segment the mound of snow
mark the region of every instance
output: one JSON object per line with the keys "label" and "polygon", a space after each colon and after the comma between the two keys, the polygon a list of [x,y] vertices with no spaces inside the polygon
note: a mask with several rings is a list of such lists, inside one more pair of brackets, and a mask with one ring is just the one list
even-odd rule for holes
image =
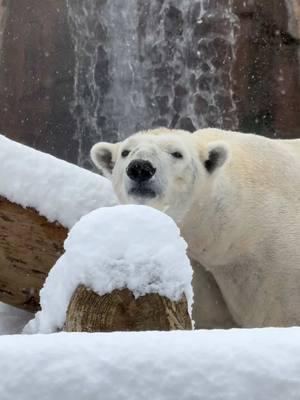
{"label": "mound of snow", "polygon": [[0,134],[0,158],[1,162],[0,177],[0,195],[24,207],[33,207],[42,215],[46,217],[50,222],[57,221],[67,228],[71,228],[82,216],[99,207],[111,206],[117,204],[110,181],[98,175],[56,158],[10,140]]}
{"label": "mound of snow", "polygon": [[63,333],[48,335],[32,335],[4,336],[0,337],[0,376],[1,400],[35,400],[93,400],[97,399],[114,400],[260,400],[299,400],[300,386],[299,372],[300,368],[300,328],[278,329],[269,329],[158,332],[77,334]]}
{"label": "mound of snow", "polygon": [[109,293],[115,289],[129,288],[136,297],[149,293],[158,293],[173,300],[179,300],[184,293],[188,301],[190,313],[192,302],[192,269],[186,254],[187,245],[180,235],[179,229],[170,217],[152,208],[144,206],[127,205],[98,209],[83,217],[71,230],[64,246],[65,252],[51,270],[43,288],[40,293],[42,311],[37,313],[35,319],[30,322],[25,329],[25,333],[48,333],[56,331],[62,328],[65,321],[67,309],[72,295],[80,283],[101,295]]}

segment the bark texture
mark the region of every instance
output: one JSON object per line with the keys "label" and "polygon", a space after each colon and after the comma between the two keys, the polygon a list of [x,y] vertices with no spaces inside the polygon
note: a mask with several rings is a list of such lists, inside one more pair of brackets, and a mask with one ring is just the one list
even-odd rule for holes
{"label": "bark texture", "polygon": [[57,224],[48,222],[45,218],[39,215],[36,211],[10,202],[2,197],[0,197],[0,301],[28,311],[35,312],[39,309],[39,292],[43,285],[49,271],[54,264],[63,252],[63,244],[68,232],[67,229]]}
{"label": "bark texture", "polygon": [[165,330],[192,329],[192,324],[187,309],[187,302],[184,297],[179,302],[174,302],[165,297],[159,295],[155,293],[151,294],[147,294],[136,299],[130,290],[126,289],[118,290],[114,290],[112,293],[101,296],[81,285],[75,292],[72,298],[69,306],[64,330],[69,332],[130,331]]}

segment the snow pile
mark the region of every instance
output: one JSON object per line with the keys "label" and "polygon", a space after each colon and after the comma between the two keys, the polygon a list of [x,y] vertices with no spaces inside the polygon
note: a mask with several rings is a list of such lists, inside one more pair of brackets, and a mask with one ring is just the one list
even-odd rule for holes
{"label": "snow pile", "polygon": [[32,317],[31,313],[13,307],[6,304],[0,303],[0,335],[15,334],[21,333],[24,327]]}
{"label": "snow pile", "polygon": [[56,158],[10,140],[0,134],[0,158],[1,162],[0,177],[0,195],[24,207],[33,207],[50,221],[57,221],[67,228],[71,228],[82,216],[99,207],[116,205],[117,203],[110,181],[98,175]]}
{"label": "snow pile", "polygon": [[78,334],[62,333],[50,335],[24,335],[0,337],[0,400],[46,400],[50,399],[63,400],[93,400],[97,399],[114,400],[246,400],[274,399],[279,400],[299,400],[300,386],[300,332],[300,328],[270,329],[236,330],[149,332]]}
{"label": "snow pile", "polygon": [[50,333],[62,328],[65,321],[66,313],[72,294],[79,284],[83,284],[101,295],[108,293],[115,289],[127,288],[131,290],[136,297],[149,293],[155,292],[174,300],[179,300],[185,293],[191,312],[192,298],[192,269],[186,254],[186,243],[180,236],[179,229],[170,217],[152,208],[144,206],[127,205],[99,209],[92,212],[81,219],[71,230],[65,244],[65,252],[51,270],[43,288],[40,293],[42,311],[37,313],[35,319],[31,321],[25,329],[25,333]]}

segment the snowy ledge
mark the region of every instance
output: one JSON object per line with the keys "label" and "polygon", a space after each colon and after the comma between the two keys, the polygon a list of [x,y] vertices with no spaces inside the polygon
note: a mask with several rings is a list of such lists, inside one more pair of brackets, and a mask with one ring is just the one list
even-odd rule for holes
{"label": "snowy ledge", "polygon": [[67,228],[71,228],[82,216],[99,207],[110,206],[117,204],[110,181],[98,175],[77,166],[8,139],[0,134],[0,158],[1,162],[0,177],[0,195],[11,201],[24,207],[32,207],[51,222],[56,221]]}
{"label": "snowy ledge", "polygon": [[203,331],[182,332],[182,331],[165,332],[77,334],[64,333],[48,335],[1,336],[0,341],[0,400],[22,399],[91,400],[99,399],[112,400],[197,400],[234,400],[267,399],[298,400],[300,391],[300,328],[274,329],[269,328],[257,330]]}

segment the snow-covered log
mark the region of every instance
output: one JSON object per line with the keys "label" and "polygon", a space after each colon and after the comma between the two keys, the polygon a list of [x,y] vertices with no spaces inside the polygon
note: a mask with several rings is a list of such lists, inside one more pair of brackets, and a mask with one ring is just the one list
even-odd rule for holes
{"label": "snow-covered log", "polygon": [[63,243],[70,228],[84,215],[99,207],[110,206],[117,203],[110,182],[104,178],[71,164],[0,136],[0,159],[1,163],[0,178],[0,301],[31,311],[36,311],[39,307],[39,292],[50,269],[61,255],[63,251]]}
{"label": "snow-covered log", "polygon": [[158,330],[191,329],[192,287],[191,289],[192,269],[186,254],[186,243],[180,236],[180,232],[173,220],[166,215],[149,207],[142,206],[126,205],[98,209],[85,216],[72,228],[64,245],[65,252],[50,271],[41,293],[41,310],[25,328],[24,333],[52,333],[63,329],[71,331]]}

